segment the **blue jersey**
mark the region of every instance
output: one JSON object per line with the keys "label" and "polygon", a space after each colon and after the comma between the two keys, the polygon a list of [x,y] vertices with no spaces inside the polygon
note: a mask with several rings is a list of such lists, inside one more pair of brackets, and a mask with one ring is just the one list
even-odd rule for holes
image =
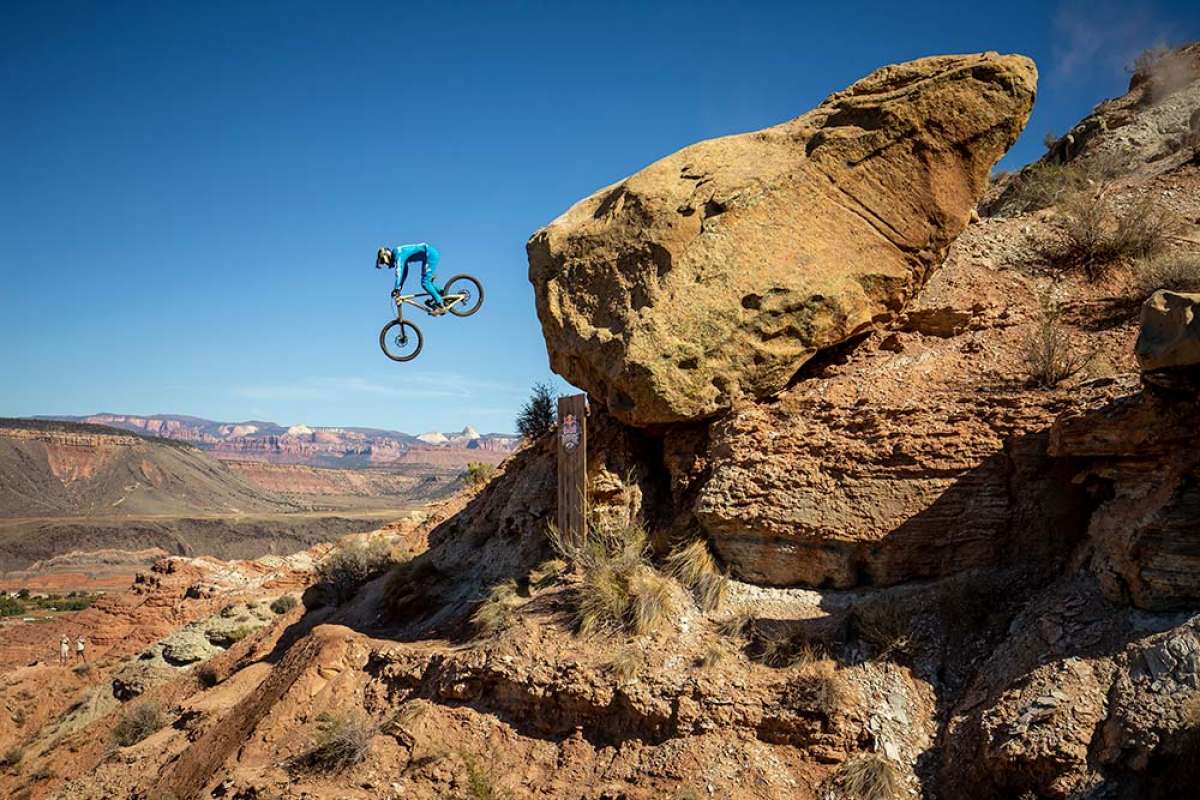
{"label": "blue jersey", "polygon": [[440,257],[438,250],[432,245],[422,242],[423,243],[407,244],[392,248],[396,272],[396,279],[395,288],[400,291],[407,278],[410,263],[420,263],[422,276],[431,275],[436,270]]}

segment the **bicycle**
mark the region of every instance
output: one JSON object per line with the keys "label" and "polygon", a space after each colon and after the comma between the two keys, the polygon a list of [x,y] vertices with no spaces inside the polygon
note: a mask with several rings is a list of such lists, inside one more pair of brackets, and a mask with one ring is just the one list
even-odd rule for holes
{"label": "bicycle", "polygon": [[[416,324],[403,318],[403,307],[410,304],[431,316],[439,316],[446,311],[458,317],[467,317],[477,312],[483,301],[483,287],[475,277],[465,274],[459,274],[451,277],[444,285],[442,292],[444,303],[441,313],[427,304],[433,298],[429,293],[393,294],[393,301],[396,311],[396,318],[388,322],[381,331],[379,339],[381,349],[389,359],[399,362],[411,361],[418,356],[423,347],[423,334]],[[427,302],[416,302],[424,297]]]}

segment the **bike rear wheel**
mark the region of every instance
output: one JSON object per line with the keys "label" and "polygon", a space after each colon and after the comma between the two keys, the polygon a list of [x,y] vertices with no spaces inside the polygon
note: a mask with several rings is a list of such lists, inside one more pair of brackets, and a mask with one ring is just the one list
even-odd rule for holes
{"label": "bike rear wheel", "polygon": [[399,362],[407,362],[417,357],[423,348],[423,334],[415,324],[406,320],[397,319],[389,322],[382,328],[379,339],[380,346],[384,353],[389,359]]}
{"label": "bike rear wheel", "polygon": [[[442,291],[443,297],[447,299],[450,313],[460,317],[472,316],[481,307],[484,295],[482,285],[475,277],[465,274],[459,274],[450,278],[446,283]],[[454,300],[454,295],[462,295],[461,299]]]}

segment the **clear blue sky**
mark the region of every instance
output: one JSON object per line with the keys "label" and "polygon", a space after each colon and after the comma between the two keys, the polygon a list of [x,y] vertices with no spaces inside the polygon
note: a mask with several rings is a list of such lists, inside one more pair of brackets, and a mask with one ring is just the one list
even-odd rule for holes
{"label": "clear blue sky", "polygon": [[[1040,155],[1043,134],[1066,129],[1101,99],[1124,91],[1123,65],[1144,46],[1200,38],[1200,15],[1194,2],[858,3],[454,3],[207,2],[7,2],[0,14],[0,416],[114,411],[396,428],[507,430],[531,382],[550,375],[526,275],[524,240],[574,201],[693,141],[782,122],[880,65],[931,54],[991,49],[1032,55],[1043,76],[1033,120],[1003,166],[1018,166]],[[387,318],[390,276],[371,268],[376,246],[413,240],[434,241],[443,253],[441,277],[467,270],[485,281],[488,301],[475,318],[423,320],[427,349],[413,364],[395,365],[378,352],[377,332]]]}

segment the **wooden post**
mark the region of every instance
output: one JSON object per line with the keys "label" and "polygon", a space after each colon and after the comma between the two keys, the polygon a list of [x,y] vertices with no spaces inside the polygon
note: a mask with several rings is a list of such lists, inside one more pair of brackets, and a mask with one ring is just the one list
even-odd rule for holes
{"label": "wooden post", "polygon": [[587,403],[586,394],[558,398],[558,460],[557,523],[564,540],[578,546],[586,540],[587,510],[587,437],[586,433]]}

